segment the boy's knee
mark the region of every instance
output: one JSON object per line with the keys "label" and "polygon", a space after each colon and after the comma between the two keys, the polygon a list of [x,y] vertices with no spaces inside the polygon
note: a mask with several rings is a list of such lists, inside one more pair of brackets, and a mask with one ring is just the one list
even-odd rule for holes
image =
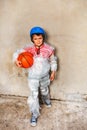
{"label": "boy's knee", "polygon": [[41,94],[44,95],[48,95],[49,91],[48,87],[41,87],[40,91],[41,89]]}

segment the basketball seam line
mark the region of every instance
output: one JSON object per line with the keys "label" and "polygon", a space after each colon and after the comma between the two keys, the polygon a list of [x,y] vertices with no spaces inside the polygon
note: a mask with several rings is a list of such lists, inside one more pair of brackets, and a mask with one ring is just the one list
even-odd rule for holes
{"label": "basketball seam line", "polygon": [[26,58],[24,54],[21,55],[24,56],[24,57],[30,66],[31,66],[27,59]]}

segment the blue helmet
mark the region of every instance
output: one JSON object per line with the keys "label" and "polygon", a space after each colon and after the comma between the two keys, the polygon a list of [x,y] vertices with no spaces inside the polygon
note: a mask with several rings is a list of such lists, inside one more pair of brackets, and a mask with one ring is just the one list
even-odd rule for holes
{"label": "blue helmet", "polygon": [[33,27],[30,31],[30,36],[32,36],[34,34],[41,34],[45,35],[45,32],[43,28],[36,26],[37,27]]}

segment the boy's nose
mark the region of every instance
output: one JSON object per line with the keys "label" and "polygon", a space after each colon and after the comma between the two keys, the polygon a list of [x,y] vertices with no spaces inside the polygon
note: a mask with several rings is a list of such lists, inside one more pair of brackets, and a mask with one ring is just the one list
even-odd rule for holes
{"label": "boy's nose", "polygon": [[38,40],[38,44],[40,41],[41,40]]}

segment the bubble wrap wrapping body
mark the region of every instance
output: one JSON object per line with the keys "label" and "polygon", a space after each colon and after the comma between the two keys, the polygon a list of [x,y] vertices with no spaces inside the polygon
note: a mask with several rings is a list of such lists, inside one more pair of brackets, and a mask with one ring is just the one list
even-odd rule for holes
{"label": "bubble wrap wrapping body", "polygon": [[31,94],[28,98],[28,101],[27,101],[29,105],[30,109],[31,112],[37,117],[38,117],[40,113],[39,111],[40,105],[39,107],[38,91],[40,87],[41,89],[41,94],[43,95],[47,95],[45,96],[49,95],[49,92],[48,87],[50,83],[49,76],[50,69],[52,71],[56,71],[57,69],[57,59],[54,54],[54,48],[49,45],[45,43],[40,47],[40,52],[41,53],[37,54],[36,48],[33,44],[22,49],[16,51],[13,56],[13,61],[15,61],[19,54],[24,51],[31,52],[33,55],[34,62],[32,66],[28,70],[28,85],[31,92]]}

